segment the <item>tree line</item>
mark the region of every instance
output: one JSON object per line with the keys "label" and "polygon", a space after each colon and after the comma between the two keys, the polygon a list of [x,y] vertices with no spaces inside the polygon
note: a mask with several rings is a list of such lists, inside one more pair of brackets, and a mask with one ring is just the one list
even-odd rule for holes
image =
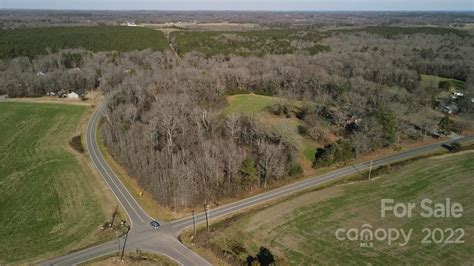
{"label": "tree line", "polygon": [[76,27],[51,27],[31,28],[7,30],[0,30],[0,58],[13,58],[23,56],[31,57],[53,53],[63,49],[82,48],[92,51],[115,51],[124,52],[128,51],[149,49],[162,51],[168,48],[168,44],[163,32],[141,27],[109,26],[78,26]]}

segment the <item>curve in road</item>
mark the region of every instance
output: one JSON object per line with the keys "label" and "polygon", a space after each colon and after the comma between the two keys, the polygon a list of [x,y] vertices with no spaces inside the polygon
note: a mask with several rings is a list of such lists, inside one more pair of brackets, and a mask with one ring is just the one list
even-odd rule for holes
{"label": "curve in road", "polygon": [[[183,245],[177,238],[180,232],[193,224],[193,217],[188,217],[168,223],[163,223],[161,229],[155,231],[148,223],[154,219],[144,211],[120,180],[106,161],[99,148],[96,135],[99,120],[101,116],[101,108],[93,113],[86,131],[86,145],[91,160],[106,183],[112,191],[128,216],[131,223],[131,229],[128,234],[126,250],[133,250],[137,249],[160,253],[173,259],[183,265],[210,265],[210,263],[193,252]],[[443,145],[455,142],[462,142],[474,141],[474,136],[440,142],[416,148],[368,162],[361,163],[339,169],[334,171],[297,182],[263,193],[226,205],[208,211],[209,219],[221,217],[279,198],[343,177],[355,174],[369,169],[371,162],[373,168],[424,155],[440,149]],[[76,264],[116,252],[118,248],[118,241],[124,242],[124,238],[107,242],[97,246],[75,252],[43,263],[45,265],[69,265]],[[205,223],[205,213],[198,213],[196,217],[196,223]]]}

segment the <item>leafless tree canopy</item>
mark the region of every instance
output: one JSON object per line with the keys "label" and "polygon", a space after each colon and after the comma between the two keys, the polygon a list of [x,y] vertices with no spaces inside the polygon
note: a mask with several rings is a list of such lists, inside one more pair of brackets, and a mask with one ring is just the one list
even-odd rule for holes
{"label": "leafless tree canopy", "polygon": [[[355,156],[398,142],[400,138],[412,134],[413,126],[436,127],[440,118],[433,115],[434,96],[440,92],[437,84],[428,85],[420,83],[420,73],[460,79],[466,82],[466,99],[474,96],[473,74],[474,54],[474,38],[451,35],[438,36],[422,34],[404,35],[391,39],[362,32],[348,33],[334,33],[323,41],[332,50],[315,55],[269,55],[262,57],[217,56],[209,57],[196,53],[188,53],[178,60],[171,52],[160,53],[147,50],[124,53],[106,52],[94,53],[80,49],[68,50],[31,59],[17,58],[0,61],[0,94],[7,93],[10,97],[37,96],[66,89],[102,90],[105,95],[105,118],[101,129],[107,145],[114,155],[139,182],[160,203],[170,206],[189,206],[213,201],[267,185],[295,174],[299,166],[295,147],[281,136],[261,126],[251,117],[240,115],[223,115],[222,110],[226,95],[236,91],[246,91],[303,101],[303,105],[297,115],[306,126],[305,132],[311,138],[324,141],[325,131],[337,129],[337,135],[349,141]],[[466,114],[472,113],[474,108],[467,102],[460,106]],[[295,46],[305,46],[307,43],[291,43]]]}

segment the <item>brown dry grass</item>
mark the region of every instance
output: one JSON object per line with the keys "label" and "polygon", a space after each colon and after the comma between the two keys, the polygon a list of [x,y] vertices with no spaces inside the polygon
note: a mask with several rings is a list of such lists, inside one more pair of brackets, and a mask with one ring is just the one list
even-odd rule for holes
{"label": "brown dry grass", "polygon": [[86,266],[110,266],[114,265],[129,266],[143,266],[156,265],[165,266],[177,265],[176,262],[164,256],[157,254],[145,253],[141,252],[139,257],[136,252],[128,252],[124,254],[123,260],[120,260],[117,254],[113,254],[100,258],[92,260],[92,261],[80,264]]}

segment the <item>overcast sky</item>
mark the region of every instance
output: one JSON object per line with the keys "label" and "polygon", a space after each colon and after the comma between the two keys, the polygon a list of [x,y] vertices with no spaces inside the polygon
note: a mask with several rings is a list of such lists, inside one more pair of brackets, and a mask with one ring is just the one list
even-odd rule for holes
{"label": "overcast sky", "polygon": [[169,10],[270,10],[275,11],[279,10],[318,11],[325,11],[332,10],[336,11],[351,10],[387,10],[391,11],[402,10],[435,10],[446,11],[450,10],[465,11],[474,11],[474,0],[344,0],[262,0],[258,1],[252,0],[222,0],[218,1],[200,0],[89,0],[0,0],[0,8],[45,9],[129,9],[137,10],[142,9]]}

